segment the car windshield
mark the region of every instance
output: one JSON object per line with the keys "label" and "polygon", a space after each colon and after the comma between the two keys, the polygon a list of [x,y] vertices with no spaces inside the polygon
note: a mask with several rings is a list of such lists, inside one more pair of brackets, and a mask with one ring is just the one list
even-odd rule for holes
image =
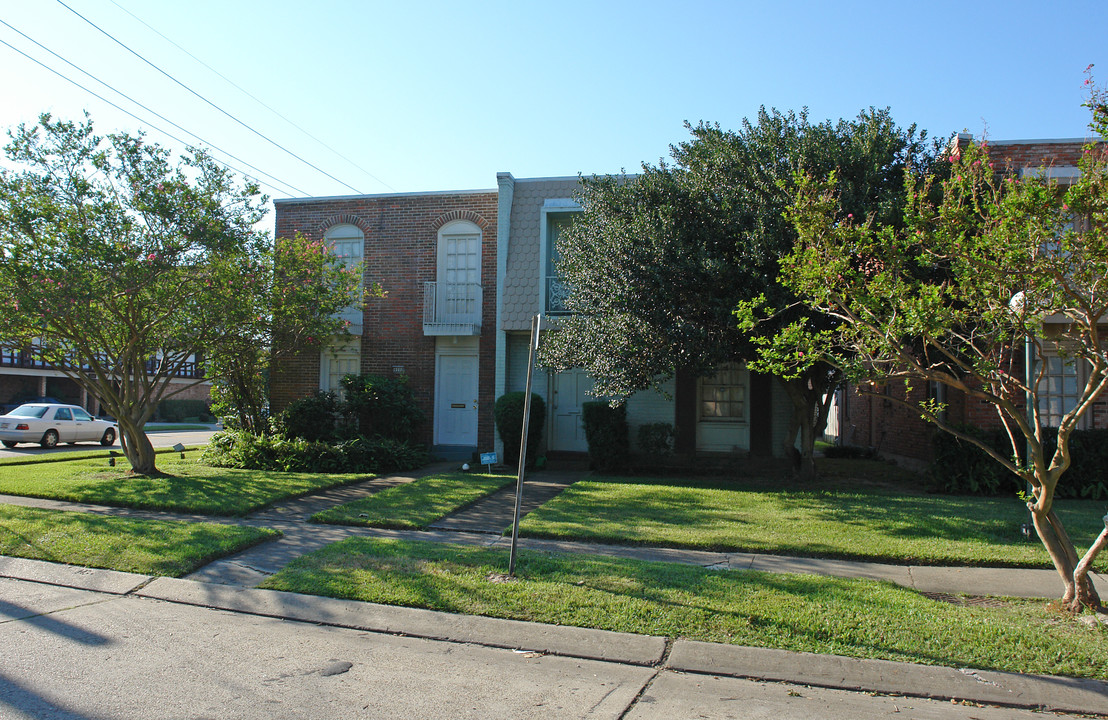
{"label": "car windshield", "polygon": [[22,405],[9,413],[10,416],[34,418],[42,418],[48,409],[47,406]]}

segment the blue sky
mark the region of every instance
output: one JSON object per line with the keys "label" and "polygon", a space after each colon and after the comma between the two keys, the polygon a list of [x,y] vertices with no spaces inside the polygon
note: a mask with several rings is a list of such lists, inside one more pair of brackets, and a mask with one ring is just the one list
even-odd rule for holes
{"label": "blue sky", "polygon": [[[1082,70],[1092,62],[1101,81],[1108,82],[1108,3],[1098,0],[1043,2],[648,2],[388,2],[199,0],[143,3],[138,0],[64,0],[68,6],[274,143],[267,142],[148,66],[55,0],[0,0],[0,20],[182,126],[280,180],[264,190],[273,197],[492,188],[497,170],[523,177],[619,172],[665,156],[670,144],[686,137],[682,122],[706,120],[733,128],[763,105],[787,110],[808,107],[813,120],[854,116],[862,108],[889,106],[900,124],[915,123],[937,136],[963,130],[1000,139],[1086,136]],[[71,119],[87,108],[101,131],[146,127],[155,141],[176,145],[145,123],[188,137],[89,79],[1,24],[0,39],[144,117],[141,124],[0,44],[0,128],[33,121],[42,110]],[[275,110],[279,117],[171,44],[180,46]],[[317,166],[335,180],[277,148],[277,144]]]}

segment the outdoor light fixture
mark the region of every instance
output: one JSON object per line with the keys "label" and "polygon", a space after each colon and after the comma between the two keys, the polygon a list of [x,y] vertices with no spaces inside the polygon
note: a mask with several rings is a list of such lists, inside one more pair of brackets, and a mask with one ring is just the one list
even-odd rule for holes
{"label": "outdoor light fixture", "polygon": [[180,453],[181,460],[186,458],[184,452],[185,448],[183,444],[177,443],[171,448],[175,451]]}
{"label": "outdoor light fixture", "polygon": [[116,458],[119,454],[115,450],[109,451],[109,467],[116,467]]}

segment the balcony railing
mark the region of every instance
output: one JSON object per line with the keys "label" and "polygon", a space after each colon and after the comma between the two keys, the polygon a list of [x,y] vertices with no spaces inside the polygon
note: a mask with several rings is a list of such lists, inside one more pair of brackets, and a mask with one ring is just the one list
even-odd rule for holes
{"label": "balcony railing", "polygon": [[480,335],[483,300],[483,289],[479,283],[449,283],[427,282],[424,285],[424,310],[423,323],[425,335],[452,335],[459,336]]}
{"label": "balcony railing", "polygon": [[563,314],[567,314],[571,312],[565,303],[568,293],[568,288],[559,276],[546,276],[546,292],[545,309],[546,313],[552,315]]}
{"label": "balcony railing", "polygon": [[[0,348],[0,368],[32,369],[45,371],[54,370],[53,366],[29,352],[7,348]],[[174,376],[182,378],[203,378],[203,373],[200,364],[194,360],[190,360],[180,366]],[[146,364],[147,372],[154,372],[157,363],[156,359],[149,359]]]}

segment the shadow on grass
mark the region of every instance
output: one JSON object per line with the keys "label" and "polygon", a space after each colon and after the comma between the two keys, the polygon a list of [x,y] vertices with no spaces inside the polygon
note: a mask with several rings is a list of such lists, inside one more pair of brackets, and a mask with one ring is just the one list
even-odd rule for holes
{"label": "shadow on grass", "polygon": [[1075,623],[1054,623],[1042,616],[1027,622],[1014,611],[961,607],[927,599],[908,589],[877,581],[738,571],[723,572],[676,564],[521,552],[515,582],[491,582],[489,576],[507,568],[506,550],[416,542],[350,539],[300,559],[262,585],[273,589],[453,612],[637,633],[869,658],[1024,672],[1104,677],[1108,659],[1108,646],[1091,640]]}
{"label": "shadow on grass", "polygon": [[0,508],[0,553],[12,556],[137,573],[180,577],[216,559],[279,536],[278,532],[267,529],[232,525],[129,518],[89,513],[6,506]]}

